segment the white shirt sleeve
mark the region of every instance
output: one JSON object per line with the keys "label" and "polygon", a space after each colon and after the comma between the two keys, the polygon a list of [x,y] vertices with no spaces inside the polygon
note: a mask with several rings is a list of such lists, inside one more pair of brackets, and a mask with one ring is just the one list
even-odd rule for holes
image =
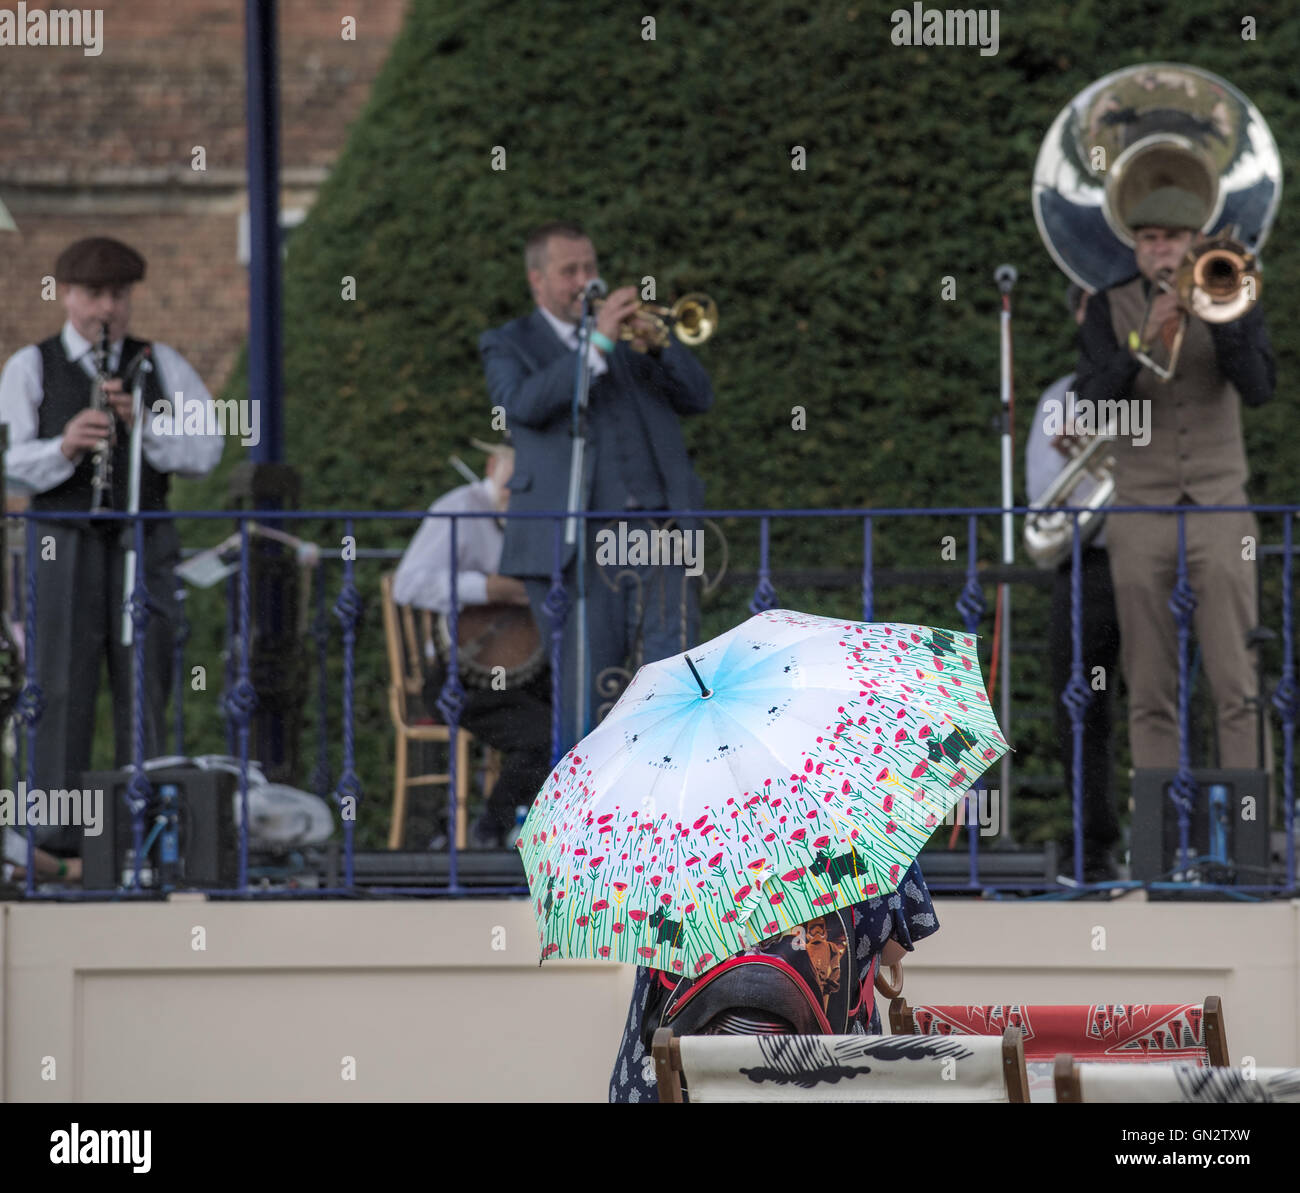
{"label": "white shirt sleeve", "polygon": [[[394,599],[397,604],[408,605],[445,614],[451,610],[450,560],[450,518],[432,517],[423,520],[418,531],[405,552],[394,577]],[[481,569],[485,563],[482,539],[489,532],[484,519],[460,519],[458,536],[457,600],[459,607],[487,604],[487,572]],[[461,489],[444,496],[430,506],[429,513],[462,511],[470,508]]]}
{"label": "white shirt sleeve", "polygon": [[[158,406],[144,413],[141,450],[151,466],[161,472],[196,477],[210,473],[220,461],[224,444],[222,430],[253,442],[260,436],[260,419],[253,417],[256,407],[249,401],[224,405],[219,413],[201,378],[181,354],[167,344],[153,343],[153,362],[160,388],[171,409]],[[249,417],[237,427],[238,417],[227,419],[228,410],[233,407],[249,411]]]}
{"label": "white shirt sleeve", "polygon": [[36,345],[28,345],[12,356],[0,374],[0,420],[9,426],[9,448],[5,458],[5,468],[8,478],[21,484],[34,493],[46,492],[67,480],[75,471],[77,463],[62,455],[62,435],[46,439],[37,439],[38,412],[43,396],[43,382],[40,351]]}
{"label": "white shirt sleeve", "polygon": [[[450,595],[447,577],[447,554],[449,547],[449,536],[445,518],[428,518],[422,521],[415,536],[404,553],[394,576],[393,595],[395,603],[445,613],[450,610]],[[436,507],[437,502],[429,508],[431,513]]]}

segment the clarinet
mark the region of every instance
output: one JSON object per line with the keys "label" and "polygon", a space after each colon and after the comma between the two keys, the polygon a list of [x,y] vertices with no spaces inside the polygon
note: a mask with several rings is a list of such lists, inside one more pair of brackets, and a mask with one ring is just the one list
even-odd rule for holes
{"label": "clarinet", "polygon": [[[112,474],[112,436],[110,431],[110,436],[100,441],[93,453],[94,470],[92,484],[93,490],[91,512],[95,513],[103,511],[106,497],[111,498]],[[110,379],[108,369],[110,356],[109,327],[108,322],[102,322],[100,336],[96,349],[96,376],[93,389],[91,409],[115,415],[106,397],[105,384]]]}

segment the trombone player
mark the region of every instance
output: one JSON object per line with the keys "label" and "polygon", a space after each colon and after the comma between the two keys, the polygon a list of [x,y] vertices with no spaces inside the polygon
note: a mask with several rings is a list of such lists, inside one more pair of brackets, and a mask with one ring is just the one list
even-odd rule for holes
{"label": "trombone player", "polygon": [[[1241,428],[1240,405],[1259,406],[1271,399],[1275,383],[1274,357],[1259,304],[1232,322],[1208,322],[1187,310],[1166,280],[1184,260],[1210,214],[1203,199],[1179,186],[1159,186],[1133,207],[1126,220],[1134,238],[1135,275],[1092,297],[1079,337],[1078,394],[1086,402],[1135,401],[1149,403],[1150,440],[1143,447],[1121,437],[1115,443],[1116,505],[1246,505],[1247,468]],[[1169,602],[1177,580],[1177,521],[1173,514],[1121,513],[1107,519],[1107,534],[1120,628],[1121,658],[1129,690],[1129,730],[1134,768],[1179,766],[1177,627]],[[1248,511],[1195,515],[1185,518],[1188,578],[1196,597],[1194,623],[1215,705],[1220,767],[1253,769],[1260,766],[1253,662],[1246,642],[1257,616],[1255,564],[1244,557],[1243,538],[1259,534],[1254,514]]]}

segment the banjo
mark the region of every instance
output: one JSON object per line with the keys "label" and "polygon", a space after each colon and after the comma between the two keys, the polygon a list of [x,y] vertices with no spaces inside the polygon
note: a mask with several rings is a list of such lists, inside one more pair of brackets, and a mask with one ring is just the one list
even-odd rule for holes
{"label": "banjo", "polygon": [[[459,611],[457,622],[457,662],[460,679],[464,686],[479,689],[500,689],[503,682],[492,683],[498,668],[502,668],[505,688],[514,688],[527,684],[543,671],[547,664],[547,657],[531,609],[525,606],[494,604],[479,606],[466,606]],[[434,620],[433,637],[436,652],[444,667],[450,669],[451,661],[450,617],[439,613]]]}

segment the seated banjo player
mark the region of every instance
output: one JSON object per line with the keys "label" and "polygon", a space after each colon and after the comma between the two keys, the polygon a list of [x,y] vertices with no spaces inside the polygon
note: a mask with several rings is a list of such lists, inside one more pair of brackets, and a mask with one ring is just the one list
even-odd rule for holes
{"label": "seated banjo player", "polygon": [[[470,845],[475,848],[510,847],[517,806],[529,807],[550,773],[551,714],[545,658],[523,581],[498,573],[504,535],[500,517],[459,518],[457,528],[456,593],[459,606],[458,667],[466,697],[459,725],[501,753],[501,769],[484,812],[470,827]],[[393,588],[395,602],[439,613],[439,627],[445,640],[452,587],[448,565],[451,539],[450,518],[426,518],[397,566]],[[515,455],[510,445],[473,441],[475,447],[487,452],[486,478],[447,492],[430,506],[429,513],[480,512],[504,513]],[[422,691],[430,714],[443,720],[436,704],[446,678],[444,640],[437,660],[431,661]],[[493,658],[491,644],[511,647]]]}

